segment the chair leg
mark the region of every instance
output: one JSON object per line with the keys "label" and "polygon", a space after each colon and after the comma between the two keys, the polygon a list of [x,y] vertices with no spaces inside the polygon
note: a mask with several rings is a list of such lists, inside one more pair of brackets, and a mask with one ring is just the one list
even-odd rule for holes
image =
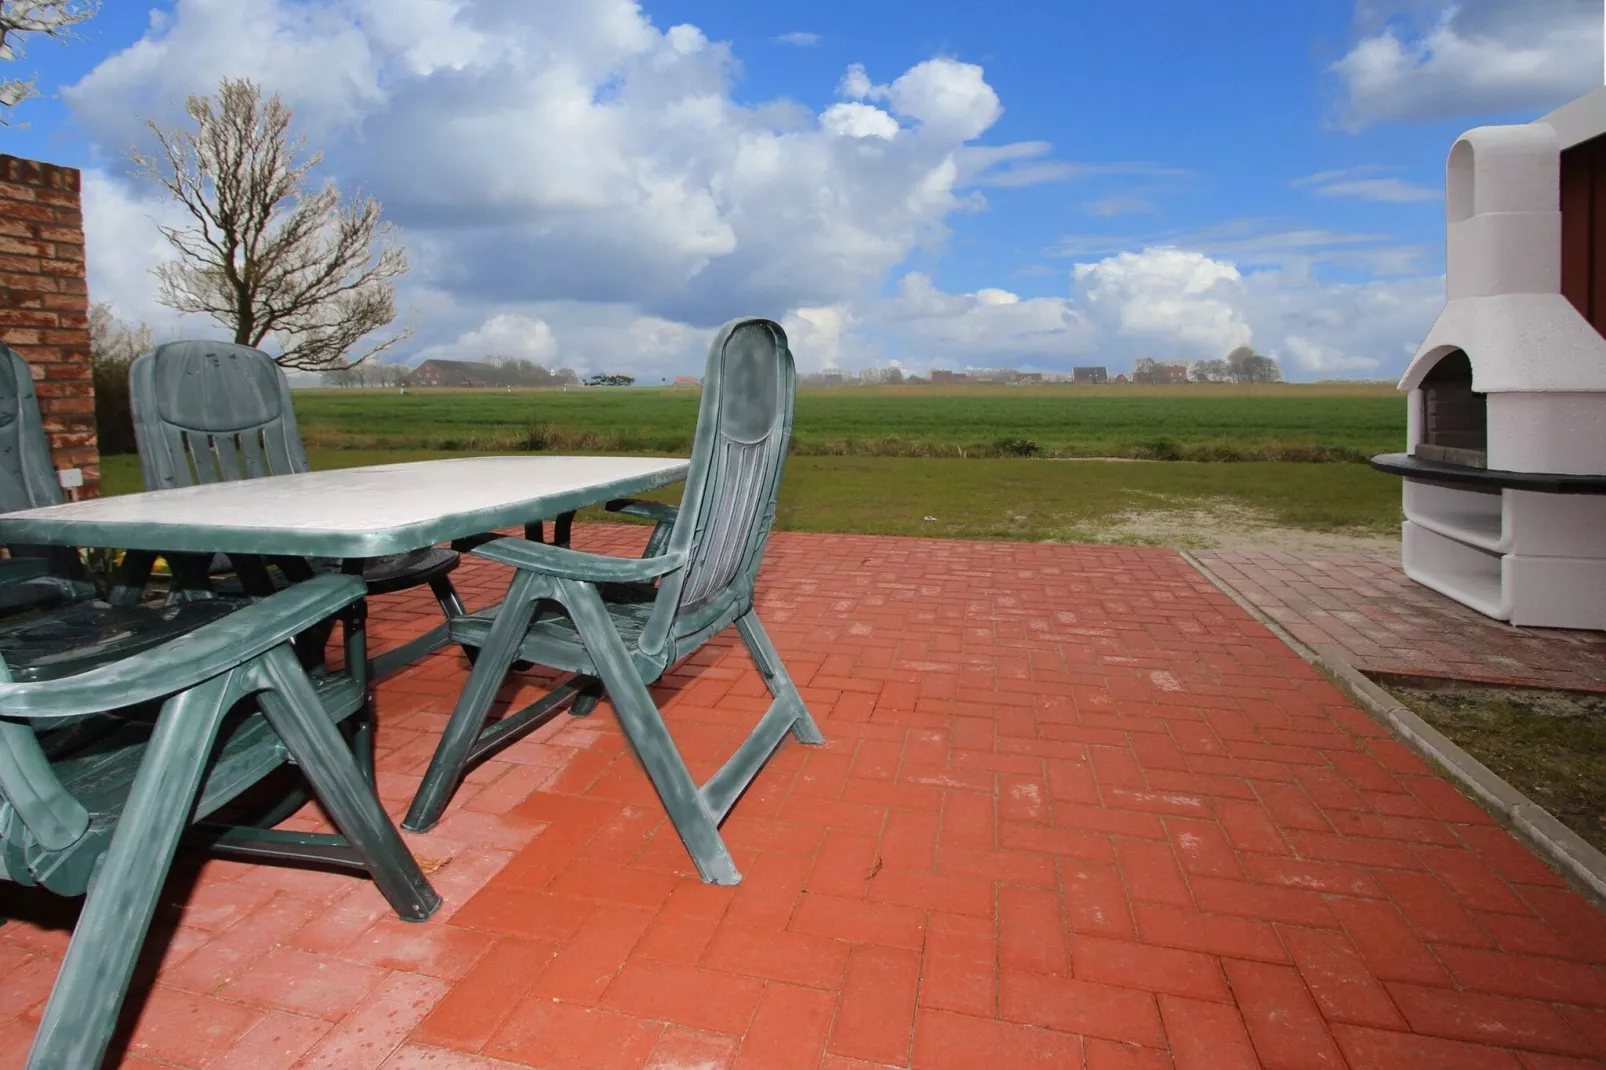
{"label": "chair leg", "polygon": [[574,699],[568,711],[572,717],[587,717],[594,711],[602,696],[603,689],[600,681],[593,679],[583,692]]}
{"label": "chair leg", "polygon": [[365,778],[340,732],[328,719],[312,685],[287,646],[277,647],[263,655],[255,665],[265,689],[258,697],[261,707],[344,837],[363,858],[376,885],[402,920],[421,921],[433,914],[441,902],[381,806],[370,782]]}
{"label": "chair leg", "polygon": [[514,660],[534,614],[535,604],[545,582],[530,572],[518,570],[478,657],[402,826],[406,831],[426,832],[438,822],[463,775],[471,751],[481,732],[494,699]]}
{"label": "chair leg", "polygon": [[160,714],[109,849],[101,861],[30,1051],[28,1067],[94,1067],[101,1063],[174,854],[201,785],[210,751],[234,692],[231,674],[212,680],[168,700]]}
{"label": "chair leg", "polygon": [[371,785],[377,784],[375,744],[376,738],[372,702],[366,700],[363,707],[343,724],[350,751],[360,771]]}
{"label": "chair leg", "polygon": [[763,627],[755,610],[751,610],[737,619],[736,625],[754,663],[775,700],[794,702],[797,713],[790,730],[799,743],[811,745],[822,745],[825,740],[798,692],[772,642]]}
{"label": "chair leg", "polygon": [[719,885],[739,884],[742,878],[720,835],[714,815],[700,793],[668,731],[661,714],[636,669],[594,585],[572,580],[557,580],[556,586],[559,599],[568,609],[620,721],[623,730],[644,765],[658,795],[704,881]]}

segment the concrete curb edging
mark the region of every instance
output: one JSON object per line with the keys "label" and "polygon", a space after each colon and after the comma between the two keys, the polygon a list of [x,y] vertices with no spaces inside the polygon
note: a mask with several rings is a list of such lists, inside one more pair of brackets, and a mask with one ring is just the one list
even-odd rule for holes
{"label": "concrete curb edging", "polygon": [[1411,750],[1444,770],[1495,815],[1502,818],[1555,865],[1591,889],[1598,896],[1606,899],[1606,856],[1406,707],[1349,663],[1338,646],[1330,644],[1305,645],[1273,619],[1246,600],[1193,555],[1179,549],[1182,558],[1301,657],[1328,675],[1345,693],[1397,735]]}

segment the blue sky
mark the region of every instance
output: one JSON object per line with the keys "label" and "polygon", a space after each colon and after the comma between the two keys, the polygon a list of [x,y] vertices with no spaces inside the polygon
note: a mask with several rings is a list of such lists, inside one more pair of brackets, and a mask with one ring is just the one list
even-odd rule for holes
{"label": "blue sky", "polygon": [[1602,83],[1601,5],[1593,0],[1341,0],[1101,3],[717,3],[710,0],[548,0],[178,0],[158,5],[111,3],[68,46],[33,40],[14,73],[38,76],[46,97],[25,102],[0,138],[6,152],[84,168],[92,296],[172,337],[214,333],[210,322],[178,320],[157,304],[147,269],[164,255],[152,220],[172,220],[171,209],[129,175],[121,151],[141,138],[141,118],[171,120],[184,93],[210,91],[222,75],[250,76],[286,97],[330,177],[379,195],[414,267],[398,293],[415,333],[387,359],[510,353],[554,364],[655,376],[695,370],[709,329],[729,316],[757,311],[785,321],[802,365],[1066,368],[1092,362],[1124,370],[1138,355],[1202,359],[1244,342],[1280,358],[1290,378],[1396,375],[1443,301],[1442,163],[1455,135],[1476,124],[1526,121]]}

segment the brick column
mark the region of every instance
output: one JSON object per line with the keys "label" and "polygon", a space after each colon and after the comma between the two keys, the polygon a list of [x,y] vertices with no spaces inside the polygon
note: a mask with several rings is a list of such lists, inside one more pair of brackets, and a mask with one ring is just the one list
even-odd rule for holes
{"label": "brick column", "polygon": [[81,468],[85,481],[79,497],[97,496],[100,478],[89,338],[79,170],[0,154],[0,338],[30,364],[56,469]]}

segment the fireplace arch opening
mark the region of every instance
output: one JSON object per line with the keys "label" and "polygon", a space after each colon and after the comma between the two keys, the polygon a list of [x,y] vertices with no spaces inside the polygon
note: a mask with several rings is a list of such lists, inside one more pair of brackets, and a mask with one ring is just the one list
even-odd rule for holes
{"label": "fireplace arch opening", "polygon": [[1487,468],[1487,395],[1473,391],[1472,365],[1464,350],[1453,349],[1442,357],[1421,379],[1422,405],[1421,437],[1413,452],[1421,459],[1481,468]]}

